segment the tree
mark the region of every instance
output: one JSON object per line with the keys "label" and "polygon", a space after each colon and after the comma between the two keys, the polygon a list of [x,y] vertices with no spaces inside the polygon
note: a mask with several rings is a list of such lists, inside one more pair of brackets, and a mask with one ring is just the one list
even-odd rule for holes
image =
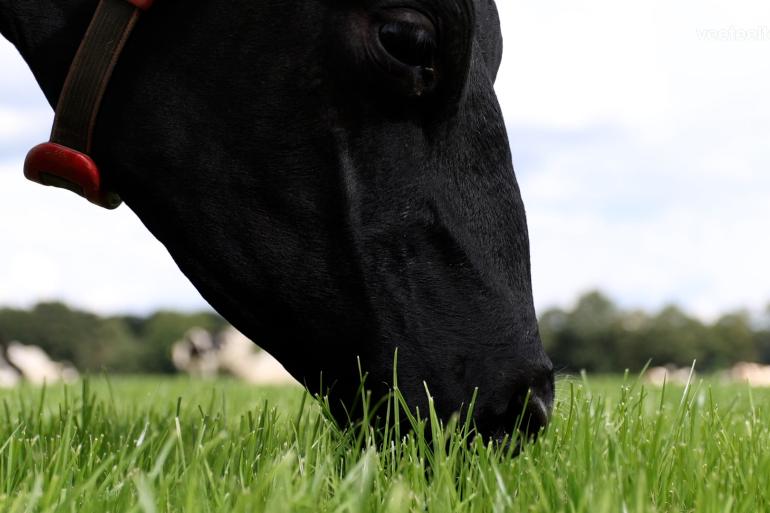
{"label": "tree", "polygon": [[549,309],[540,318],[541,338],[557,369],[576,371],[583,369],[595,372],[621,372],[626,369],[638,372],[649,360],[654,365],[667,365],[690,366],[696,359],[700,370],[709,370],[727,367],[739,361],[762,361],[770,363],[770,305],[765,319],[754,322],[746,311],[739,311],[724,315],[712,324],[706,324],[673,305],[668,306],[652,316],[642,311],[624,311],[615,306],[611,300],[599,292],[590,292],[580,297],[573,310]]}
{"label": "tree", "polygon": [[157,373],[171,373],[176,372],[170,357],[172,345],[183,337],[187,331],[194,327],[199,327],[214,332],[222,330],[226,325],[224,319],[213,313],[186,314],[168,311],[162,311],[154,314],[145,320],[141,326],[135,326],[142,344],[141,359],[140,365],[146,372]]}
{"label": "tree", "polygon": [[56,360],[72,362],[81,372],[111,372],[126,373],[130,372],[159,373],[175,372],[170,356],[171,345],[183,336],[186,331],[197,326],[213,331],[220,331],[225,325],[225,321],[218,315],[211,313],[187,314],[168,312],[159,312],[147,318],[135,317],[113,317],[105,318],[89,313],[73,309],[62,303],[53,302],[37,304],[31,311],[8,309],[0,309],[0,343],[6,344],[15,341],[40,347]]}
{"label": "tree", "polygon": [[547,311],[540,321],[541,333],[546,349],[557,368],[576,371],[582,369],[597,372],[608,372],[616,369],[616,347],[622,330],[620,320],[619,312],[611,300],[599,292],[593,291],[581,296],[572,312],[555,309]]}
{"label": "tree", "polygon": [[689,316],[676,306],[671,305],[663,309],[655,316],[649,319],[630,339],[629,345],[635,356],[637,363],[651,361],[653,365],[661,365],[672,364],[680,366],[689,366],[696,360],[701,360],[704,355],[704,345],[708,344],[709,332],[705,325],[696,319]]}
{"label": "tree", "polygon": [[760,355],[760,349],[757,345],[749,313],[745,311],[740,311],[722,316],[712,327],[712,336],[709,340],[710,344],[706,348],[706,354],[703,363],[709,367],[725,367],[741,361],[752,362],[757,360]]}

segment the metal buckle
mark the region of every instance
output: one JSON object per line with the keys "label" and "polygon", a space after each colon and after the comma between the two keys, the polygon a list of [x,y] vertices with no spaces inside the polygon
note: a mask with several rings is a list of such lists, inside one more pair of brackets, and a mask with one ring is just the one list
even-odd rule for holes
{"label": "metal buckle", "polygon": [[117,194],[109,191],[103,190],[100,173],[94,161],[87,155],[57,143],[46,142],[32,148],[27,155],[24,166],[24,174],[29,180],[43,185],[61,188],[69,190],[106,209],[116,209],[122,202]]}

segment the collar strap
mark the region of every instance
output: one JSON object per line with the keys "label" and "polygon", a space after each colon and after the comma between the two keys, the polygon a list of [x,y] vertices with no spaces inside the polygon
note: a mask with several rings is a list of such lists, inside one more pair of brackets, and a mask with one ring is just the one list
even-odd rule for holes
{"label": "collar strap", "polygon": [[150,8],[154,0],[100,0],[94,15],[69,70],[58,101],[50,141],[34,147],[27,155],[24,166],[24,173],[27,178],[39,184],[63,188],[79,194],[93,203],[108,209],[117,208],[121,203],[120,197],[104,185],[98,167],[90,156],[94,128],[103,96],[115,66],[141,12]]}

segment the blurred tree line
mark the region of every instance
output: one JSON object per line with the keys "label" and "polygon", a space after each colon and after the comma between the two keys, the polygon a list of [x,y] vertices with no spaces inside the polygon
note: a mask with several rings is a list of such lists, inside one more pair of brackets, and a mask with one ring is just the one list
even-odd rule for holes
{"label": "blurred tree line", "polygon": [[[549,309],[540,316],[540,330],[544,344],[558,371],[621,372],[626,368],[637,372],[651,359],[653,365],[674,364],[687,367],[696,359],[700,371],[721,369],[740,361],[752,361],[770,364],[770,305],[764,316],[757,318],[744,311],[725,314],[711,323],[706,323],[674,306],[668,306],[655,313],[621,309],[601,292],[591,292],[581,296],[572,309]],[[170,358],[171,345],[194,326],[217,332],[227,325],[219,315],[208,312],[189,314],[161,310],[149,316],[118,316],[104,317],[70,308],[63,303],[40,303],[30,310],[0,309],[0,346],[13,341],[40,346],[55,360],[72,362],[80,371],[128,373],[171,373],[175,371]]]}
{"label": "blurred tree line", "polygon": [[674,306],[667,306],[655,314],[637,310],[622,310],[601,292],[591,292],[581,296],[572,310],[550,309],[540,316],[541,337],[548,353],[559,371],[619,372],[625,370],[640,371],[650,359],[653,365],[674,364],[680,366],[690,366],[695,359],[699,371],[722,369],[743,361],[770,364],[770,305],[762,317],[753,317],[744,310],[725,314],[711,323],[706,323]]}
{"label": "blurred tree line", "polygon": [[101,317],[94,314],[73,309],[62,303],[52,302],[39,304],[30,310],[0,309],[0,346],[15,341],[43,348],[54,360],[71,362],[79,371],[94,372],[139,373],[170,373],[175,372],[170,356],[172,344],[178,340],[192,327],[200,327],[212,331],[219,331],[227,325],[218,314],[206,312],[189,314],[167,311],[160,311],[146,317],[132,316]]}

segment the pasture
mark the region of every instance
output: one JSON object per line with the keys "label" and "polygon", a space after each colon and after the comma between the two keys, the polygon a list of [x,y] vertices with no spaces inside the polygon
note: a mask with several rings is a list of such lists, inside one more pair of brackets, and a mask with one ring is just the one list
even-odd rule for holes
{"label": "pasture", "polygon": [[[314,401],[303,399],[303,392],[295,388],[257,388],[230,381],[197,382],[186,379],[95,378],[75,385],[0,391],[0,512],[142,512],[452,512],[645,512],[649,511],[746,512],[770,511],[770,391],[700,379],[688,389],[680,386],[661,389],[639,385],[636,378],[575,378],[559,380],[555,413],[547,434],[513,458],[507,450],[470,439],[461,418],[442,428],[419,422],[415,433],[405,435],[391,428],[375,439],[364,428],[339,432]],[[393,401],[389,415],[404,415]],[[433,444],[426,442],[425,429],[433,429]]]}

